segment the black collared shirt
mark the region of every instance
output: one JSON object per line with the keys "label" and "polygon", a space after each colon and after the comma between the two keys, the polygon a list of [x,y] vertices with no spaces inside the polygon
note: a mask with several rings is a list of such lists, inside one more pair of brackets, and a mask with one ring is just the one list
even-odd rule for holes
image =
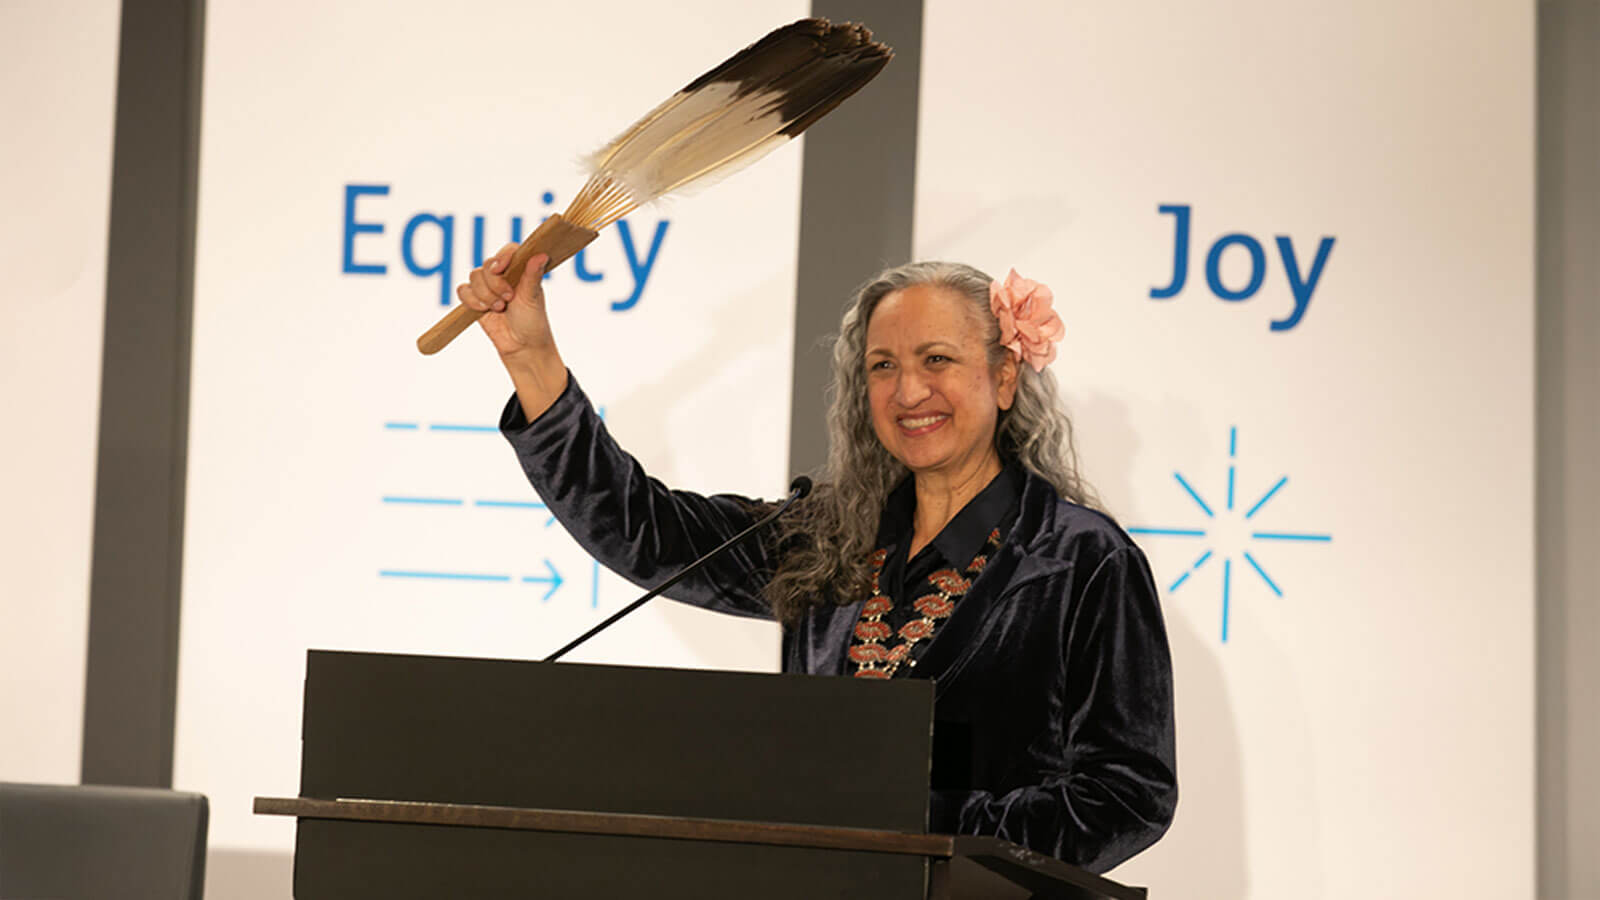
{"label": "black collared shirt", "polygon": [[[911,559],[906,559],[913,537],[916,497],[913,477],[906,478],[889,496],[880,523],[877,546],[888,551],[879,580],[879,590],[895,604],[882,618],[895,635],[882,643],[890,647],[900,643],[899,629],[911,620],[921,618],[912,605],[916,598],[933,591],[927,577],[946,567],[964,572],[984,548],[992,531],[999,530],[1002,540],[1017,517],[1025,475],[1019,466],[1010,463]],[[910,661],[920,659],[932,639],[923,640],[912,646]],[[913,666],[901,665],[895,675],[904,676]]]}

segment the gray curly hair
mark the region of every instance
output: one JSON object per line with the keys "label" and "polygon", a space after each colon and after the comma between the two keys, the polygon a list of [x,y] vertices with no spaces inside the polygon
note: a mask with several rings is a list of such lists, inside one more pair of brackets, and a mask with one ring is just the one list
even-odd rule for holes
{"label": "gray curly hair", "polygon": [[[974,322],[984,329],[990,367],[998,368],[1010,351],[1000,343],[999,324],[989,307],[990,276],[971,266],[947,262],[916,262],[886,270],[859,288],[845,311],[834,347],[827,423],[830,442],[829,456],[812,495],[798,505],[776,537],[782,553],[778,567],[763,593],[778,619],[792,625],[812,607],[830,603],[847,604],[865,596],[870,590],[869,554],[873,551],[880,515],[890,492],[909,472],[885,450],[874,432],[868,398],[865,348],[867,325],[878,304],[888,295],[920,284],[948,288],[970,301]],[[1020,364],[1013,407],[1000,413],[995,442],[1003,459],[1013,460],[1051,484],[1062,498],[1087,506],[1099,505],[1091,488],[1079,477],[1071,422],[1063,410],[1054,376]]]}

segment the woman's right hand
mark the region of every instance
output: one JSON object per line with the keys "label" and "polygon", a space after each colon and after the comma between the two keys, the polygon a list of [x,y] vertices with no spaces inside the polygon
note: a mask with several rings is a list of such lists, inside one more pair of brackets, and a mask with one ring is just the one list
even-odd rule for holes
{"label": "woman's right hand", "polygon": [[482,313],[478,322],[508,366],[521,357],[545,355],[555,350],[555,345],[546,310],[542,279],[549,256],[541,253],[530,258],[518,282],[513,286],[503,275],[518,244],[508,243],[468,275],[468,281],[457,286],[456,293],[463,304]]}
{"label": "woman's right hand", "polygon": [[479,323],[498,351],[502,362],[511,377],[527,421],[536,420],[563,392],[567,382],[567,372],[555,343],[547,315],[542,282],[548,256],[542,252],[530,258],[518,282],[514,286],[503,276],[518,244],[508,244],[470,273],[468,281],[457,287],[457,295],[463,304],[481,313]]}

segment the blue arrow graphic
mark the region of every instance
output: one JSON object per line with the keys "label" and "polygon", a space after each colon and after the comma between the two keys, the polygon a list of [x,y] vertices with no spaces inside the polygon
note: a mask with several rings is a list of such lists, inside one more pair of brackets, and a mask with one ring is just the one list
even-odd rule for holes
{"label": "blue arrow graphic", "polygon": [[544,564],[549,572],[549,576],[523,576],[520,580],[524,583],[548,583],[550,587],[541,599],[541,603],[548,601],[565,581],[546,557]]}

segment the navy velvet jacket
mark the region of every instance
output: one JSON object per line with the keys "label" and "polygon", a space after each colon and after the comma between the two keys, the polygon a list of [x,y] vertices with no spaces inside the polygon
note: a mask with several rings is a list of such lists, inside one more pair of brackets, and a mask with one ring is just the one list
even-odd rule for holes
{"label": "navy velvet jacket", "polygon": [[[1158,596],[1142,553],[1108,517],[1060,499],[1048,483],[1030,474],[1023,487],[1017,521],[969,592],[931,639],[918,665],[896,676],[935,679],[935,766],[930,831],[998,836],[1093,871],[1104,872],[1158,840],[1171,821],[1177,800],[1170,656]],[[674,492],[648,476],[637,461],[618,446],[570,374],[567,389],[551,408],[530,424],[513,395],[500,423],[534,489],[577,541],[602,564],[642,586],[654,586],[754,521],[760,505],[745,497]],[[771,544],[750,539],[667,594],[674,600],[737,615],[773,618],[760,593],[776,565]],[[782,667],[785,672],[841,675],[864,597],[824,606],[782,633]]]}

